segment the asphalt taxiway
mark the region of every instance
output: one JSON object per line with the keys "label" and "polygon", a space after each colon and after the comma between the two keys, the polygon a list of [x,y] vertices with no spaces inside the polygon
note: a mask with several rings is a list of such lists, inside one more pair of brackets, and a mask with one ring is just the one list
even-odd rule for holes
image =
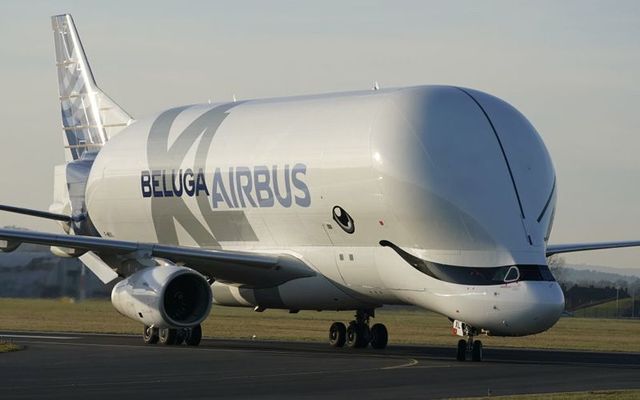
{"label": "asphalt taxiway", "polygon": [[0,338],[25,346],[23,351],[0,354],[0,399],[65,398],[91,399],[148,398],[351,398],[373,399],[384,398],[440,398],[548,392],[640,388],[640,353],[603,353],[486,348],[484,362],[455,362],[453,348],[391,345],[384,351],[371,350],[331,349],[328,344],[204,339],[200,347],[144,345],[139,336],[18,332],[0,332]]}

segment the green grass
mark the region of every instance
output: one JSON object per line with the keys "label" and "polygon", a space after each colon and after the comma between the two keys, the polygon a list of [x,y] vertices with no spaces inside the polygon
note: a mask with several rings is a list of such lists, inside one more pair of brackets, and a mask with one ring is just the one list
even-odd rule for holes
{"label": "green grass", "polygon": [[[616,317],[616,311],[621,315],[630,315],[632,308],[632,298],[619,299],[617,306],[615,300],[584,308],[575,311],[573,316],[584,317],[595,317],[611,318]],[[634,310],[635,315],[640,314],[640,310]]]}
{"label": "green grass", "polygon": [[640,390],[615,390],[611,391],[601,391],[579,392],[555,393],[524,395],[500,396],[484,397],[468,398],[471,399],[489,399],[512,400],[535,400],[539,399],[552,400],[614,400],[629,400],[640,399]]}
{"label": "green grass", "polygon": [[[0,299],[0,330],[68,332],[125,333],[139,334],[142,328],[140,324],[118,314],[107,300],[90,300],[79,303],[57,300],[27,299]],[[334,321],[348,322],[353,316],[353,312],[328,312],[302,311],[295,315],[282,310],[268,310],[262,313],[255,312],[251,309],[214,306],[208,319],[203,325],[204,335],[217,338],[251,338],[254,334],[258,340],[313,341],[327,341],[328,327]],[[541,334],[518,338],[482,337],[484,344],[490,347],[507,347],[640,352],[640,321],[580,318],[563,318],[550,330]],[[385,308],[378,310],[374,322],[384,322],[390,331],[390,344],[420,344],[452,346],[456,343],[457,337],[452,336],[450,324],[446,317],[416,309]]]}

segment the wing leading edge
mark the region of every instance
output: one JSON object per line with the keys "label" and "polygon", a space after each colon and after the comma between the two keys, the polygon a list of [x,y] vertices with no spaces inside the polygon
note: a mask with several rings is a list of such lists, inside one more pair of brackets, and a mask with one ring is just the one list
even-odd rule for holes
{"label": "wing leading edge", "polygon": [[182,264],[216,280],[256,287],[271,287],[293,279],[313,276],[317,274],[302,260],[289,254],[276,254],[204,249],[148,243],[142,243],[85,236],[80,236],[8,229],[0,229],[0,249],[7,251],[13,250],[22,243],[28,243],[68,248],[95,253],[103,258],[117,256],[131,256],[131,258],[158,258],[168,260],[176,264]]}
{"label": "wing leading edge", "polygon": [[548,257],[555,254],[584,251],[620,248],[640,246],[640,241],[621,241],[619,242],[610,242],[588,243],[568,244],[548,245],[546,251],[546,256]]}

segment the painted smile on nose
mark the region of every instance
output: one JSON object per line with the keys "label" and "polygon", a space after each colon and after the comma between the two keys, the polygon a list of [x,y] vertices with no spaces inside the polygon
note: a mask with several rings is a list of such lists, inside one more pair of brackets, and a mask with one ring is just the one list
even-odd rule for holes
{"label": "painted smile on nose", "polygon": [[348,234],[353,234],[355,231],[355,224],[352,218],[344,209],[339,206],[334,206],[332,213],[334,221]]}

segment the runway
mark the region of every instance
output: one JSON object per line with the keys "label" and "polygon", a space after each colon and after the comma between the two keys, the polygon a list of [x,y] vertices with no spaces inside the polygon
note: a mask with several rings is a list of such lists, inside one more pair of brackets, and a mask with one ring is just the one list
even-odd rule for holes
{"label": "runway", "polygon": [[0,399],[64,398],[90,399],[147,398],[320,398],[380,399],[393,398],[439,398],[567,391],[640,388],[640,354],[600,353],[486,348],[484,363],[455,362],[453,348],[414,346],[391,346],[385,351],[341,349],[332,349],[326,344],[204,339],[200,347],[144,345],[139,336],[17,332],[0,332],[0,338],[26,346],[24,351],[0,354]]}

